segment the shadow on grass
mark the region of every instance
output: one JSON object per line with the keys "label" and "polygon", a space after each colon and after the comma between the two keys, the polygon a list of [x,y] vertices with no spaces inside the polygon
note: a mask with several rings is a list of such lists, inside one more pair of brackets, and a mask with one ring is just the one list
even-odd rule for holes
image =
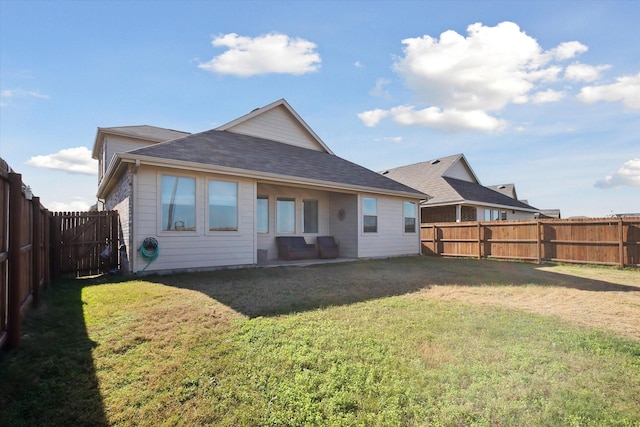
{"label": "shadow on grass", "polygon": [[348,263],[299,267],[260,268],[234,270],[221,270],[203,273],[178,274],[169,276],[147,276],[145,280],[171,286],[199,291],[249,317],[278,315],[348,304],[414,292],[437,285],[480,286],[534,285],[572,288],[582,290],[604,292],[611,291],[640,292],[640,287],[630,286],[540,270],[535,264],[466,259],[449,259],[433,257],[402,257],[383,260],[360,261]]}
{"label": "shadow on grass", "polygon": [[43,303],[38,307],[27,310],[21,329],[20,346],[15,350],[0,352],[0,426],[25,426],[48,425],[65,426],[86,425],[97,426],[108,425],[104,412],[92,357],[94,342],[89,339],[85,325],[81,295],[82,288],[88,284],[84,281],[55,282],[43,295]]}

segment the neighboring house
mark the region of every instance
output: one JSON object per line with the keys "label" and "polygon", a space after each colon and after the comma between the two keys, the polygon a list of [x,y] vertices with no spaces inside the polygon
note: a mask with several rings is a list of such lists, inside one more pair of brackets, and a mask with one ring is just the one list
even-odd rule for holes
{"label": "neighboring house", "polygon": [[428,194],[433,197],[421,204],[421,223],[501,220],[514,219],[529,219],[534,218],[540,210],[516,199],[515,186],[511,185],[498,186],[497,191],[482,185],[462,153],[450,156],[383,171],[383,175]]}
{"label": "neighboring house", "polygon": [[[514,184],[502,184],[500,185],[496,185],[488,186],[488,188],[506,195],[517,200],[518,200],[516,190]],[[539,209],[538,214],[534,217],[544,219],[561,219],[561,214],[560,209]],[[528,204],[528,200],[520,199],[520,202]]]}
{"label": "neighboring house", "polygon": [[[279,100],[213,130],[192,134],[145,126],[98,128],[93,153],[100,166],[98,193],[101,209],[119,211],[131,272],[190,270],[258,264],[258,250],[269,259],[277,259],[276,236],[302,236],[310,243],[315,243],[317,236],[331,235],[340,243],[340,256],[358,258],[419,254],[421,250],[418,219],[420,201],[429,197],[421,192],[336,156],[284,100]],[[159,254],[156,260],[150,263],[139,254],[139,247],[148,236],[158,241]]]}

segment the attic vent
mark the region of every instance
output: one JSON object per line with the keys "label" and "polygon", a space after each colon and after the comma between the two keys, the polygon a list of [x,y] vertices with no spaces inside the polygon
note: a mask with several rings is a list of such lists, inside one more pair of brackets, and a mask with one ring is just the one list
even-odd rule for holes
{"label": "attic vent", "polygon": [[505,185],[501,185],[497,188],[500,189],[504,189],[507,187]]}
{"label": "attic vent", "polygon": [[434,159],[436,160],[432,160],[431,163],[433,165],[440,163],[440,160],[438,159]]}
{"label": "attic vent", "polygon": [[389,173],[389,171],[387,170],[380,173],[383,175],[385,175]]}

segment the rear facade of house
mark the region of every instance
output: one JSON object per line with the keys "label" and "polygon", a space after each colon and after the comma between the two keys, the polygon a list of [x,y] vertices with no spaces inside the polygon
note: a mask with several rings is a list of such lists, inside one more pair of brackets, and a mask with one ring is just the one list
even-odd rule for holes
{"label": "rear facade of house", "polygon": [[[214,130],[193,134],[146,126],[99,128],[94,146],[94,157],[99,160],[99,209],[118,210],[130,272],[164,272],[253,265],[258,264],[258,254],[275,261],[278,257],[276,236],[303,236],[308,243],[314,243],[318,236],[331,235],[340,244],[340,257],[362,258],[420,254],[418,207],[425,194],[336,156],[283,99],[252,112]],[[140,254],[139,248],[147,237],[158,242],[158,257],[151,261]]]}

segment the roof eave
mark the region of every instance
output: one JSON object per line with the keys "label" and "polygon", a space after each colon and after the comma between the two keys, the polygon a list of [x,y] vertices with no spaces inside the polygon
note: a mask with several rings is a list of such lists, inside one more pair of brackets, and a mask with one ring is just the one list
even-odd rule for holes
{"label": "roof eave", "polygon": [[[219,166],[186,161],[164,159],[150,156],[144,156],[127,153],[122,153],[117,155],[117,159],[111,164],[124,162],[131,163],[138,161],[143,165],[162,167],[237,176],[262,180],[271,181],[275,183],[282,183],[306,186],[316,188],[330,188],[347,192],[365,192],[404,197],[421,200],[430,199],[429,195],[416,191],[415,192],[384,189],[373,187],[327,181],[251,170]],[[103,181],[110,175],[111,166]]]}

